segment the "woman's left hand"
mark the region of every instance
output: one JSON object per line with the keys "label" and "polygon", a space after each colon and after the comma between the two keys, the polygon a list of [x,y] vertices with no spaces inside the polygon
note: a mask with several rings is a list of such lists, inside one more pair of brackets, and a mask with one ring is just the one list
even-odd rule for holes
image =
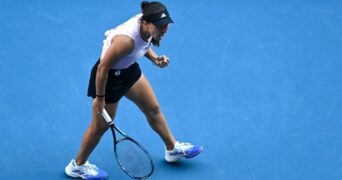
{"label": "woman's left hand", "polygon": [[169,58],[164,55],[160,56],[157,56],[154,60],[154,64],[161,68],[162,68],[166,67],[169,63]]}

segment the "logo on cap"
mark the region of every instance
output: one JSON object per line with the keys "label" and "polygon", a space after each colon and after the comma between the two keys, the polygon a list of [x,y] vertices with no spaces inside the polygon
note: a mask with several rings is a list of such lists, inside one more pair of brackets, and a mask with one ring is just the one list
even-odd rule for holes
{"label": "logo on cap", "polygon": [[161,18],[167,17],[167,16],[164,12],[161,16]]}

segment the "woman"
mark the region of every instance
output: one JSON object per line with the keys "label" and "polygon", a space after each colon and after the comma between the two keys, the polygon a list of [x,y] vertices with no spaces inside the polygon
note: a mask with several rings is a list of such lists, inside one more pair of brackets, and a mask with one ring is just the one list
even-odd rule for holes
{"label": "woman", "polygon": [[145,115],[151,128],[160,136],[166,146],[165,155],[166,162],[174,162],[183,157],[187,158],[191,158],[196,156],[202,152],[203,147],[193,145],[189,143],[181,143],[176,141],[169,129],[164,116],[161,111],[155,95],[148,81],[141,71],[136,61],[142,56],[146,57],[159,67],[162,68],[168,66],[169,60],[165,55],[159,57],[150,47],[150,45],[159,46],[159,42],[167,32],[169,23],[173,23],[165,6],[159,2],[147,2],[145,1],[141,3],[142,13],[135,16],[119,26],[113,29],[107,31],[100,60],[94,65],[89,82],[88,95],[93,98],[92,111],[92,121],[89,127],[85,132],[80,149],[76,159],[71,161],[65,169],[66,175],[83,179],[90,178],[98,178],[102,179],[107,177],[107,173],[86,161],[108,128],[107,124],[101,117],[99,113],[105,107],[112,118],[115,116],[119,100],[124,96],[135,103]]}

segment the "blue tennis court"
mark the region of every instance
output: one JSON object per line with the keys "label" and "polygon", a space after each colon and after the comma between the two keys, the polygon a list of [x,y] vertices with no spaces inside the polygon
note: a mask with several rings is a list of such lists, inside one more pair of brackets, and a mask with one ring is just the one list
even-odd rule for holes
{"label": "blue tennis court", "polygon": [[[337,180],[342,178],[342,6],[342,0],[282,0],[278,1],[226,0],[198,0],[178,1],[166,0],[162,3],[167,6],[174,21],[160,47],[155,49],[158,53],[169,55],[171,62],[167,69],[159,69],[144,58],[139,60],[141,68],[153,86],[169,125],[177,139],[203,145],[205,149],[198,157],[171,165],[164,161],[164,145],[157,135],[152,131],[140,110],[126,98],[121,101],[116,119],[118,126],[128,134],[134,137],[148,149],[155,163],[155,172],[150,179],[171,180],[177,179],[254,180]],[[43,179],[60,180],[69,179],[63,172],[70,159],[75,158],[84,132],[90,122],[91,112],[91,100],[86,95],[90,70],[100,55],[105,31],[123,22],[140,11],[140,1],[80,0],[45,1],[41,0],[0,0],[0,114],[1,120],[0,133],[0,179]],[[128,179],[116,163],[113,155],[111,133],[107,132],[89,160],[108,172],[109,180]]]}

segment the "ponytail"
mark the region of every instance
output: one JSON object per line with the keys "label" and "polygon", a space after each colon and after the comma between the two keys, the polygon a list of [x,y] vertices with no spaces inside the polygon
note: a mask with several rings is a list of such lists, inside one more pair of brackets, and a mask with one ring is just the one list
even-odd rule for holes
{"label": "ponytail", "polygon": [[151,2],[146,1],[142,1],[141,3],[141,7],[142,11],[147,8],[150,3]]}

